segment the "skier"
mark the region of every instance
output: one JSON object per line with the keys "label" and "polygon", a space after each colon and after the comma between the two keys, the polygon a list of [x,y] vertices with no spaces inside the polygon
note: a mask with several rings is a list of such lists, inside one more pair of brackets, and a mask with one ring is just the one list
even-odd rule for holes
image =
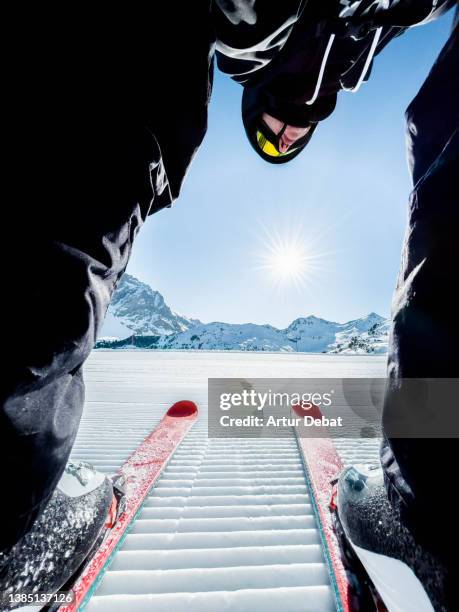
{"label": "skier", "polygon": [[[317,59],[295,75],[314,73],[314,88],[303,126],[294,115],[277,116],[278,108],[263,107],[263,122],[277,130],[268,115],[301,130],[295,133],[285,127],[280,153],[299,154],[320,120],[330,114],[337,88],[323,77],[327,62],[333,61],[329,46],[339,37],[347,64],[355,63],[354,34],[362,43],[356,70],[365,79],[372,56],[385,28],[399,30],[439,14],[453,3],[403,0],[396,2],[305,2],[298,0],[273,3],[204,1],[173,7],[146,6],[132,11],[112,5],[93,9],[89,20],[85,14],[60,15],[62,28],[54,27],[56,14],[42,5],[11,21],[21,25],[14,38],[26,51],[19,66],[10,67],[9,108],[11,142],[8,150],[10,191],[17,198],[7,208],[11,217],[2,241],[3,261],[8,261],[3,279],[11,301],[3,301],[5,328],[3,341],[12,351],[3,369],[0,444],[3,459],[2,484],[9,498],[0,508],[0,587],[6,608],[19,607],[9,595],[31,591],[53,592],[66,583],[102,533],[113,501],[112,483],[79,465],[66,467],[82,411],[84,391],[81,369],[94,344],[112,294],[128,262],[135,237],[147,216],[171,205],[178,196],[188,167],[205,134],[216,40],[220,69],[235,75],[223,63],[246,58],[246,68],[236,71],[245,87],[247,105],[261,90],[256,88],[267,79],[280,86],[283,70],[294,71],[294,51],[302,38],[300,27],[319,34],[307,40]],[[52,529],[57,521],[64,523],[83,506],[91,524],[72,522],[68,532]],[[76,500],[64,482],[68,476],[81,484]],[[287,111],[305,110],[296,96]],[[52,554],[52,565],[44,563]],[[27,574],[28,567],[40,569]],[[67,546],[57,540],[66,537]]]}
{"label": "skier", "polygon": [[[286,163],[298,156],[305,148],[320,123],[332,114],[336,106],[338,92],[343,91],[356,92],[370,76],[374,58],[396,37],[401,35],[410,27],[431,21],[450,9],[457,2],[448,0],[439,3],[419,2],[343,2],[329,3],[311,2],[299,15],[290,35],[275,57],[268,63],[259,48],[252,49],[249,56],[219,41],[217,28],[217,59],[219,68],[244,86],[242,101],[242,117],[248,140],[258,155],[272,164]],[[245,38],[238,28],[232,36],[233,46]]]}
{"label": "skier", "polygon": [[[451,485],[450,466],[456,465],[457,439],[444,437],[458,431],[452,412],[457,404],[458,385],[450,380],[458,379],[457,332],[450,327],[456,316],[456,304],[437,299],[451,283],[447,262],[456,261],[459,190],[456,176],[459,169],[459,30],[457,9],[452,33],[420,91],[407,110],[408,155],[414,188],[411,197],[409,224],[404,244],[402,264],[393,304],[393,324],[389,351],[388,380],[383,415],[382,467],[349,466],[339,478],[337,501],[337,529],[348,569],[361,579],[360,562],[393,609],[412,610],[454,610],[457,604],[456,585],[459,578],[458,537],[448,523],[441,525],[434,518],[438,505],[437,491],[447,492]],[[256,66],[217,41],[218,66],[243,84],[242,117],[249,142],[258,155],[270,164],[288,163],[305,149],[319,123],[332,114],[340,90],[357,91],[370,74],[373,58],[394,38],[413,25],[433,19],[456,4],[448,2],[427,8],[427,3],[348,3],[340,3],[340,19],[319,16],[328,6],[316,7],[318,20],[312,20],[305,9],[284,46],[268,66]],[[404,588],[394,588],[394,580]],[[436,400],[443,410],[431,404]]]}
{"label": "skier", "polygon": [[[416,610],[456,610],[458,601],[457,590],[459,571],[457,530],[443,517],[448,503],[444,497],[452,487],[451,467],[457,464],[457,425],[454,413],[457,408],[459,360],[456,348],[458,337],[453,322],[458,310],[452,298],[438,299],[450,285],[451,264],[457,263],[457,228],[459,221],[459,191],[457,179],[459,168],[459,27],[456,13],[453,31],[421,89],[407,109],[407,134],[409,163],[414,187],[410,200],[408,226],[404,242],[402,262],[392,306],[393,319],[388,358],[388,383],[383,412],[383,441],[380,454],[382,467],[368,469],[348,467],[338,481],[337,510],[343,533],[342,545],[347,555],[356,554],[365,567],[371,568],[371,578],[397,609],[403,609],[408,597]],[[394,575],[403,583],[403,590],[390,589]]]}

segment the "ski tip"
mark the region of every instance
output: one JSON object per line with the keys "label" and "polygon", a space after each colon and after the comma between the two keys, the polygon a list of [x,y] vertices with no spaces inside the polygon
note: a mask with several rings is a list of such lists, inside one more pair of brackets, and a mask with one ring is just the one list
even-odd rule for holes
{"label": "ski tip", "polygon": [[197,414],[198,410],[197,406],[194,402],[187,400],[182,400],[175,403],[169,408],[167,412],[167,416],[172,417],[178,418],[187,417]]}
{"label": "ski tip", "polygon": [[320,419],[322,417],[322,413],[319,407],[314,404],[310,403],[308,407],[304,407],[300,404],[292,406],[292,410],[300,417],[309,416]]}

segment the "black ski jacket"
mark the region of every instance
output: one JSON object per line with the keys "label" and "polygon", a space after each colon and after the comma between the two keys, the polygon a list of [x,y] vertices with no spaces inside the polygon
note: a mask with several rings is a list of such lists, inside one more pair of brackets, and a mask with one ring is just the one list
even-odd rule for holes
{"label": "black ski jacket", "polygon": [[457,3],[453,0],[287,0],[269,3],[258,0],[214,0],[213,11],[217,43],[216,48],[218,67],[244,86],[261,88],[268,96],[268,109],[275,116],[295,125],[306,125],[310,122],[317,122],[329,116],[335,107],[337,94],[341,90],[356,91],[369,76],[373,59],[389,42],[409,27],[432,20]]}
{"label": "black ski jacket", "polygon": [[[169,3],[162,3],[151,9],[155,23],[174,24],[173,31],[156,31],[153,37],[146,30],[153,17],[144,16],[139,32],[139,20],[132,26],[133,41],[117,37],[111,49],[124,40],[121,51],[115,79],[122,93],[135,91],[134,99],[138,107],[133,114],[141,127],[146,124],[154,140],[154,154],[150,153],[152,145],[148,140],[132,147],[132,168],[139,168],[144,157],[149,161],[150,181],[141,183],[143,191],[138,198],[149,199],[152,186],[155,197],[150,209],[151,213],[170,205],[178,197],[188,168],[204,136],[207,126],[207,111],[212,85],[213,63],[215,52],[219,68],[246,87],[259,87],[269,94],[272,113],[290,117],[292,125],[322,120],[334,110],[338,90],[356,88],[370,73],[372,57],[390,40],[408,27],[436,17],[454,4],[454,0],[284,0],[198,0],[192,3],[184,3],[179,13]],[[175,41],[175,53],[169,53],[163,38]],[[123,97],[110,96],[108,106]]]}

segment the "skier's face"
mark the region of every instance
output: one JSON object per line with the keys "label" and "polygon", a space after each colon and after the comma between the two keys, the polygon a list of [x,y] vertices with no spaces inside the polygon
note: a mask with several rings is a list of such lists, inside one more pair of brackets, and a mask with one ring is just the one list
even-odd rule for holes
{"label": "skier's face", "polygon": [[[284,153],[298,140],[307,134],[311,127],[300,127],[287,125],[281,137],[280,138],[278,147],[280,152]],[[284,122],[265,112],[262,115],[262,119],[275,134],[279,134],[282,130],[284,126]]]}

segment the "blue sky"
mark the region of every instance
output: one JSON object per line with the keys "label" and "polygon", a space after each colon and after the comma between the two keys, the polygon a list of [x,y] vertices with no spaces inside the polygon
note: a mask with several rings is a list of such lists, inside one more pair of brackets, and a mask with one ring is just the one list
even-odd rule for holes
{"label": "blue sky", "polygon": [[[138,238],[128,271],[160,291],[173,309],[206,322],[212,321],[268,323],[282,328],[298,317],[312,314],[336,321],[345,321],[374,311],[387,316],[398,267],[410,185],[405,156],[404,110],[418,90],[449,34],[451,14],[438,21],[412,30],[390,44],[375,61],[370,81],[362,86],[358,93],[341,92],[335,113],[317,129],[306,151],[289,164],[277,167],[265,163],[253,152],[246,140],[240,117],[241,87],[216,71],[206,139],[192,165],[180,198],[174,206],[149,218]],[[305,261],[302,280],[295,283],[290,277],[280,281],[264,263],[274,241],[283,245],[300,244]]]}

